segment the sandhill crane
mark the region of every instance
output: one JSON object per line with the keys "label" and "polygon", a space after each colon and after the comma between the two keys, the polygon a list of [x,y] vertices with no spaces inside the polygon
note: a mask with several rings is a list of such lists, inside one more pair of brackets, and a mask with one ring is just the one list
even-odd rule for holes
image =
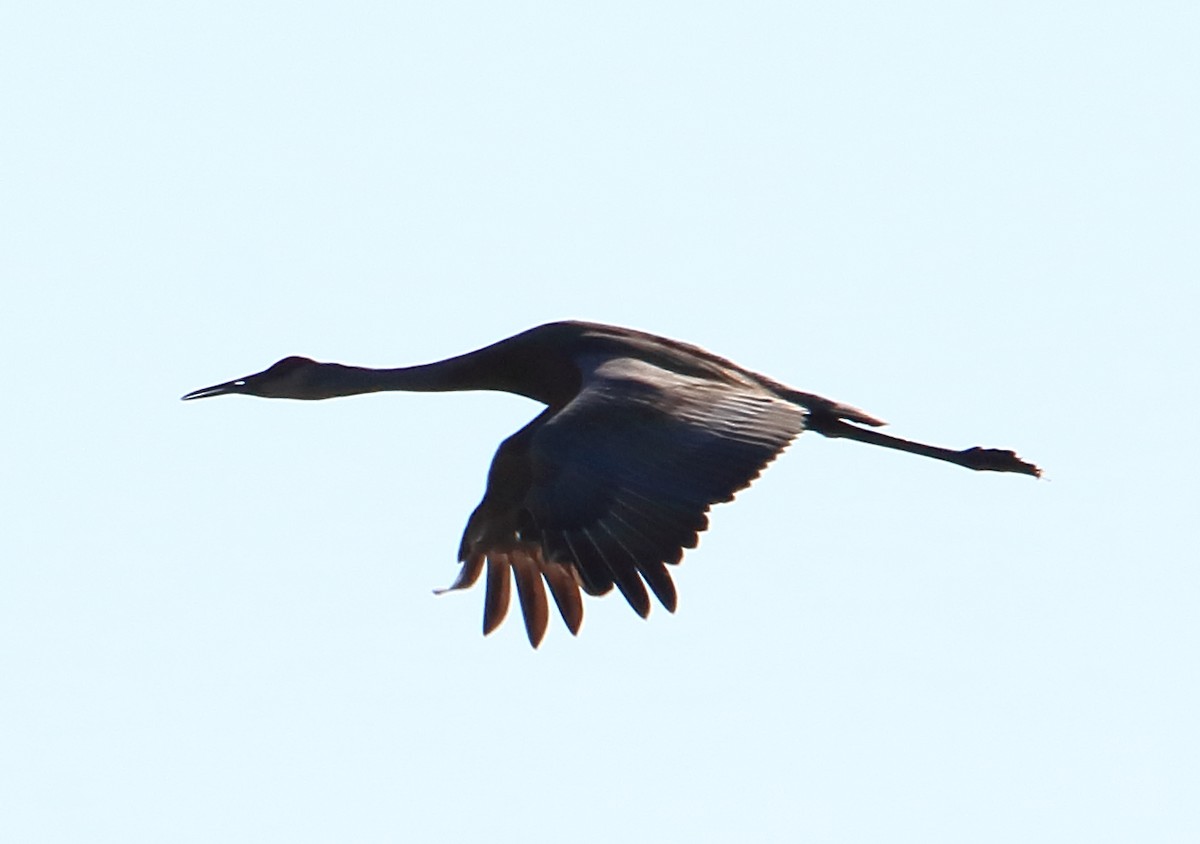
{"label": "sandhill crane", "polygon": [[645,585],[671,613],[676,609],[676,589],[665,565],[676,564],[707,527],[707,510],[745,488],[803,430],[927,456],[971,469],[1041,476],[1040,470],[1011,451],[976,447],[957,451],[896,438],[869,429],[885,424],[859,409],[793,389],[697,347],[639,331],[572,320],[539,326],[481,349],[435,363],[392,369],[370,369],[289,356],[260,373],[188,393],[183,400],[230,394],[297,399],[323,399],[371,392],[497,390],[525,396],[547,405],[535,419],[500,445],[490,468],[484,497],[469,519],[459,550],[460,573],[444,592],[471,587],[487,567],[483,631],[490,634],[505,618],[514,578],[530,644],[537,648],[548,625],[548,607],[543,578],[567,627],[576,635],[584,618],[580,590],[602,596],[615,585],[638,614],[647,617],[651,606]]}

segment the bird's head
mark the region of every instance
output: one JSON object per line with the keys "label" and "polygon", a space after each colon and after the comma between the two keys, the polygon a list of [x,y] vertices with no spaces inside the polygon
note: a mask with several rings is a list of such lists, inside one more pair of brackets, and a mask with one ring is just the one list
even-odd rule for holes
{"label": "bird's head", "polygon": [[304,357],[292,356],[281,360],[262,372],[194,391],[182,396],[183,401],[229,394],[242,394],[272,398],[313,399],[329,397],[320,387],[320,373],[326,365]]}

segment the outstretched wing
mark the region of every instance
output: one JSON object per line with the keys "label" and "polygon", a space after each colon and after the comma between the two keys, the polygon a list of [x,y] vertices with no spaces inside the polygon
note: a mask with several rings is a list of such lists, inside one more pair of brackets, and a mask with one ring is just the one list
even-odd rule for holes
{"label": "outstretched wing", "polygon": [[752,382],[721,382],[677,373],[634,358],[599,359],[585,374],[580,393],[560,411],[548,411],[502,445],[494,461],[485,497],[468,525],[460,555],[465,565],[453,588],[463,588],[476,581],[486,559],[489,571],[484,630],[489,633],[502,620],[508,604],[509,567],[514,571],[530,640],[536,647],[545,630],[547,602],[540,581],[546,580],[569,628],[576,633],[583,617],[578,588],[601,595],[615,586],[643,618],[651,609],[646,585],[670,612],[676,608],[676,590],[665,565],[679,563],[684,549],[695,547],[712,504],[727,501],[754,480],[804,427],[805,410]]}

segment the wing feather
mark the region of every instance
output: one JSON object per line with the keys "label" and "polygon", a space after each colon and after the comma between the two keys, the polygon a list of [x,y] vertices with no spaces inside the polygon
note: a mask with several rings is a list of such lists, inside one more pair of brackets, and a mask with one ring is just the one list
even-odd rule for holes
{"label": "wing feather", "polygon": [[573,635],[577,635],[583,621],[583,610],[578,581],[572,569],[564,564],[550,563],[543,566],[542,573],[550,589],[552,595],[565,624]]}
{"label": "wing feather", "polygon": [[511,581],[509,574],[510,567],[507,556],[499,554],[488,554],[483,630],[485,635],[490,634],[501,624],[507,614],[510,601]]}
{"label": "wing feather", "polygon": [[455,590],[467,589],[474,585],[483,571],[486,555],[482,553],[476,553],[467,557],[464,561],[457,577],[451,585],[442,589],[434,590],[435,594],[441,594]]}
{"label": "wing feather", "polygon": [[488,556],[484,630],[489,633],[503,618],[509,602],[509,569],[513,569],[530,640],[536,647],[545,630],[548,607],[540,578],[544,578],[568,628],[577,633],[583,618],[579,588],[598,596],[616,586],[638,615],[646,616],[651,608],[646,586],[669,611],[676,610],[677,591],[665,565],[679,563],[684,549],[695,547],[708,522],[707,512],[713,504],[729,501],[752,481],[804,428],[805,410],[757,382],[686,375],[634,357],[599,357],[581,362],[582,387],[566,406],[550,408],[499,447],[490,473],[487,492],[468,525],[462,544],[464,567],[453,588],[462,588],[478,579],[482,555]]}
{"label": "wing feather", "polygon": [[615,581],[607,565],[594,547],[583,536],[576,534],[573,541],[571,532],[559,531],[567,549],[581,576],[585,590],[594,595],[602,595],[610,591]]}
{"label": "wing feather", "polygon": [[677,607],[677,590],[664,562],[659,561],[653,562],[647,559],[638,563],[638,571],[650,587],[660,602],[669,612],[674,613]]}
{"label": "wing feather", "polygon": [[643,584],[638,575],[636,561],[621,545],[619,539],[609,532],[609,538],[582,527],[581,532],[591,544],[610,572],[619,590],[636,612],[644,618],[648,616],[651,608],[650,601]]}
{"label": "wing feather", "polygon": [[548,604],[541,576],[541,569],[533,555],[524,549],[518,548],[508,555],[511,562],[528,637],[532,646],[537,648],[545,634],[548,622]]}

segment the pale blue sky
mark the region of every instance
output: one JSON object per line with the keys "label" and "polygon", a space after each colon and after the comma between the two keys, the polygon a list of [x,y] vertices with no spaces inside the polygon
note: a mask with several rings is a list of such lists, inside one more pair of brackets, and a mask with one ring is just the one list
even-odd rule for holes
{"label": "pale blue sky", "polygon": [[[6,365],[0,549],[0,840],[16,842],[781,841],[839,842],[1200,841],[1200,650],[1196,475],[1200,19],[1195,3],[602,3],[239,3],[9,3],[0,21],[0,345]],[[748,491],[713,513],[713,528],[678,570],[680,612],[640,620],[616,597],[590,601],[578,640],[556,625],[534,653],[514,619],[488,640],[479,636],[482,592],[433,597],[455,575],[455,548],[497,443],[537,412],[532,402],[500,394],[370,396],[312,404],[228,398],[184,405],[182,392],[258,370],[288,354],[387,367],[464,352],[546,320],[569,317],[630,325],[698,343],[800,388],[858,405],[892,422],[895,433],[951,446],[1009,446],[1046,468],[1049,480],[975,474],[910,456],[806,434]]]}

